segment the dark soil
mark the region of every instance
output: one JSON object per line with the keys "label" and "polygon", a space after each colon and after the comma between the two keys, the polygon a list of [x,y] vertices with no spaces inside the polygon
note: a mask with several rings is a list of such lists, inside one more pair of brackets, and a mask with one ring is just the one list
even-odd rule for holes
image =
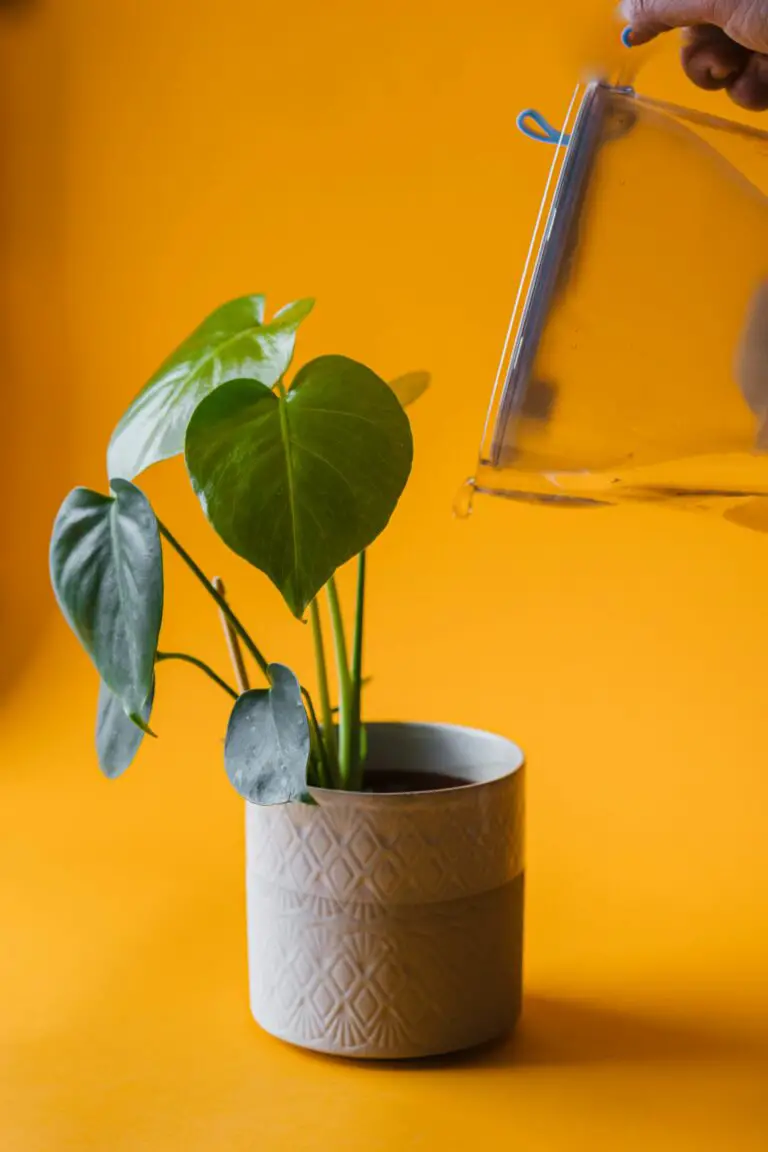
{"label": "dark soil", "polygon": [[411,772],[399,770],[371,772],[366,776],[363,790],[367,792],[382,793],[423,792],[455,788],[472,783],[472,781],[449,775],[423,772]]}

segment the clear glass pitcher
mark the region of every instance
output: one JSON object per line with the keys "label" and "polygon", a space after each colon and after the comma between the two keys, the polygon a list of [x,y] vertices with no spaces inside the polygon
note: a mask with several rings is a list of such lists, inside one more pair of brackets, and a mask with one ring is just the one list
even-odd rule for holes
{"label": "clear glass pitcher", "polygon": [[729,512],[768,492],[768,133],[636,95],[632,89],[595,83],[578,88],[557,147],[488,413],[474,490],[510,498],[585,507],[631,500],[668,502]]}

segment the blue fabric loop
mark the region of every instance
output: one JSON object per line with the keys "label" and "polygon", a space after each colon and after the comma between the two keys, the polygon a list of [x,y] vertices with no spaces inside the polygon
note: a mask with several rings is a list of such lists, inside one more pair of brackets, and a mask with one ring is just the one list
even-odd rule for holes
{"label": "blue fabric loop", "polygon": [[632,26],[626,26],[621,33],[621,41],[625,48],[633,48],[632,37]]}
{"label": "blue fabric loop", "polygon": [[520,112],[516,121],[517,128],[529,138],[543,143],[568,145],[570,138],[570,134],[566,134],[561,137],[561,133],[556,129],[535,109],[529,108]]}

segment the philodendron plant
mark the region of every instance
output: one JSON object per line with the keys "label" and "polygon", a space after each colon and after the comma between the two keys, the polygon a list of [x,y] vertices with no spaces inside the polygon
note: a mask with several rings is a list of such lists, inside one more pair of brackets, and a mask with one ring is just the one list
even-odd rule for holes
{"label": "philodendron plant", "polygon": [[[367,367],[341,355],[322,356],[307,363],[286,383],[298,327],[314,307],[312,299],[292,303],[265,322],[265,297],[256,294],[233,300],[214,311],[164,362],[127,409],[113,433],[108,450],[109,495],[78,487],[66,497],[54,524],[50,552],[51,577],[58,604],[101,676],[95,737],[100,767],[109,778],[119,776],[131,763],[145,733],[150,733],[157,664],[174,658],[197,666],[234,699],[225,740],[225,767],[233,786],[250,802],[270,804],[309,799],[308,785],[356,790],[364,785],[365,731],[361,721],[362,666],[366,549],[387,525],[409,476],[412,460],[412,434],[403,406],[417,397],[429,381],[425,373],[413,373],[388,384]],[[294,616],[303,619],[308,610],[315,649],[319,708],[289,667],[269,661],[231,607],[220,582],[210,580],[157,515],[134,479],[150,466],[183,453],[194,490],[211,525],[228,547],[272,580]],[[215,602],[224,622],[238,687],[234,688],[197,656],[158,650],[164,598],[163,543],[176,551]],[[351,648],[347,645],[335,571],[357,556],[357,587]],[[319,600],[326,591],[338,676],[338,700],[331,700]],[[242,646],[253,660],[264,685],[251,688]]]}

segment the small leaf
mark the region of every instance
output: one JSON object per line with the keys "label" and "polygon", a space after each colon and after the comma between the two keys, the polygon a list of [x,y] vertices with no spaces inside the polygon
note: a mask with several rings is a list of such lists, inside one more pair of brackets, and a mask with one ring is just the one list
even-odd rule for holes
{"label": "small leaf", "polygon": [[50,568],[53,587],[63,614],[94,663],[104,683],[121,702],[126,713],[141,716],[152,687],[155,655],[163,608],[163,567],[158,525],[153,511],[142,491],[126,481],[115,479],[112,483],[113,496],[105,496],[85,488],[75,488],[64,501],[54,524],[50,549]]}
{"label": "small leaf", "polygon": [[183,452],[187,425],[192,414],[202,399],[223,383],[234,378],[250,378],[271,389],[286,371],[292,358],[297,328],[310,312],[314,302],[307,298],[282,308],[268,324],[263,323],[265,298],[259,294],[233,300],[218,308],[170,355],[133,401],[117,425],[110,441],[107,464],[109,476],[132,479],[149,466]]}
{"label": "small leaf", "polygon": [[390,387],[396,395],[402,406],[406,407],[418,400],[428,388],[431,382],[431,374],[425,371],[415,371],[403,375],[389,382]]}
{"label": "small leaf", "polygon": [[188,426],[185,452],[192,483],[215,530],[229,547],[268,575],[298,617],[338,567],[370,545],[387,524],[406,483],[412,463],[412,438],[408,419],[390,388],[368,368],[342,356],[324,356],[309,363],[298,373],[290,390],[279,396],[248,380],[229,381],[206,398],[196,410]]}
{"label": "small leaf", "polygon": [[225,767],[233,786],[247,801],[264,805],[280,804],[305,798],[307,791],[307,769],[310,752],[310,732],[298,680],[288,667],[274,663],[269,666],[271,688],[249,690],[238,698],[231,713],[225,741]]}
{"label": "small leaf", "polygon": [[118,698],[101,681],[98,701],[96,731],[96,746],[99,764],[104,775],[111,779],[116,778],[124,772],[132,762],[142,741],[145,731],[149,732],[148,725],[152,706],[153,690],[141,711],[142,728],[127,716]]}

